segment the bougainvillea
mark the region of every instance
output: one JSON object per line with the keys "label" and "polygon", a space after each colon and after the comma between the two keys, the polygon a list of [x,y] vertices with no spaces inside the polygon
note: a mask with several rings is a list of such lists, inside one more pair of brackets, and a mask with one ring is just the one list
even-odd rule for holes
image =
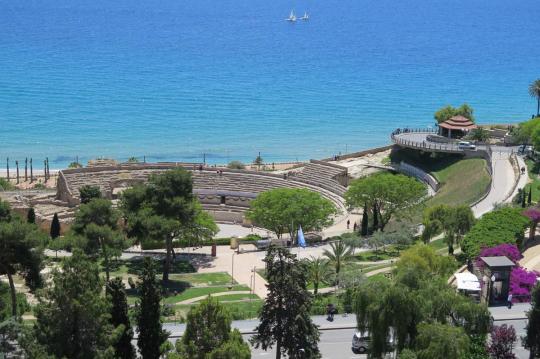
{"label": "bougainvillea", "polygon": [[491,333],[491,342],[488,346],[488,352],[492,358],[509,359],[514,359],[517,357],[513,353],[514,344],[517,340],[516,331],[512,325],[508,326],[505,323],[501,326],[493,326]]}
{"label": "bougainvillea", "polygon": [[482,270],[486,264],[479,257],[490,257],[505,256],[517,265],[511,270],[510,281],[510,287],[509,289],[513,296],[513,301],[515,302],[530,301],[530,294],[534,285],[535,285],[537,276],[540,276],[540,273],[536,272],[530,272],[519,266],[519,260],[523,257],[518,248],[512,244],[503,244],[489,248],[484,248],[481,250],[480,255],[477,259],[475,265]]}
{"label": "bougainvillea", "polygon": [[[517,264],[519,260],[523,257],[516,245],[510,244],[501,244],[494,247],[486,248],[482,248],[479,257],[490,257],[505,256],[515,263]],[[484,262],[478,259],[476,265],[482,268],[484,264]]]}
{"label": "bougainvillea", "polygon": [[532,271],[533,272],[528,271],[521,267],[518,266],[513,268],[511,273],[510,280],[510,292],[513,296],[513,301],[518,302],[526,301],[530,301],[530,294],[534,285],[535,285],[537,281],[537,277],[540,273]]}
{"label": "bougainvillea", "polygon": [[529,208],[523,212],[523,215],[530,219],[531,223],[531,225],[529,231],[529,239],[530,241],[534,240],[534,239],[536,232],[536,228],[538,224],[540,221],[540,209],[538,208]]}

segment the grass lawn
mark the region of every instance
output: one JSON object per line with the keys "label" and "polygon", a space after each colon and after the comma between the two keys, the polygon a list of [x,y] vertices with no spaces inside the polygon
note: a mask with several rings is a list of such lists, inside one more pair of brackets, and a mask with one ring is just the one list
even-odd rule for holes
{"label": "grass lawn", "polygon": [[179,281],[188,282],[193,286],[206,286],[229,285],[231,282],[231,277],[228,273],[224,272],[219,272],[215,273],[200,273],[178,274],[170,274],[170,279]]}
{"label": "grass lawn", "polygon": [[376,250],[371,250],[359,253],[355,255],[355,259],[359,261],[375,262],[383,260],[393,259],[399,257],[400,251],[405,249],[405,247],[399,249],[394,246],[387,246],[384,251],[380,249]]}
{"label": "grass lawn", "polygon": [[390,280],[386,275],[386,273],[378,273],[378,274],[368,277],[367,276],[367,281],[372,282],[389,282]]}
{"label": "grass lawn", "polygon": [[[164,298],[163,303],[168,304],[172,304],[176,303],[193,298],[210,294],[225,292],[229,291],[229,286],[215,286],[213,287],[195,287],[189,288],[177,295],[172,296]],[[231,291],[249,291],[250,289],[249,287],[241,285],[236,285],[232,287]]]}
{"label": "grass lawn", "polygon": [[540,171],[540,163],[537,163],[532,160],[528,159],[527,158],[526,163],[528,170],[529,177],[531,178],[532,182],[526,185],[525,189],[526,193],[532,188],[532,201],[537,203],[540,199],[540,181],[539,177]]}
{"label": "grass lawn", "polygon": [[[434,157],[428,154],[423,154],[419,151],[409,150],[400,150],[392,155],[392,160],[398,162],[402,160],[412,165],[416,166],[433,175],[441,184],[441,186],[437,194],[424,202],[410,209],[403,217],[403,221],[416,224],[421,222],[424,209],[438,204],[459,205],[465,204],[469,205],[482,197],[490,183],[490,178],[487,168],[487,163],[484,159],[478,158],[464,159],[458,155],[439,155]],[[388,230],[398,229],[404,224],[392,219],[388,226]],[[538,194],[540,197],[540,189]]]}

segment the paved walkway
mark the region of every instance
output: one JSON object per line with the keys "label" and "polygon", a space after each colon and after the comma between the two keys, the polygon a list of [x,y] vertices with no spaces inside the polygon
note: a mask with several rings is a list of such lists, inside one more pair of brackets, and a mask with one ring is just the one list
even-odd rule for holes
{"label": "paved walkway", "polygon": [[251,294],[251,292],[249,291],[227,291],[229,292],[225,292],[213,293],[201,296],[192,298],[176,303],[175,302],[176,305],[189,304],[195,303],[205,299],[210,295],[211,297],[215,297],[231,295],[236,294]]}
{"label": "paved walkway", "polygon": [[509,198],[514,187],[516,178],[515,175],[514,170],[509,159],[511,153],[511,149],[500,147],[493,147],[492,161],[493,169],[492,182],[489,194],[481,201],[474,206],[472,208],[474,214],[477,218],[490,211],[498,204],[503,203]]}

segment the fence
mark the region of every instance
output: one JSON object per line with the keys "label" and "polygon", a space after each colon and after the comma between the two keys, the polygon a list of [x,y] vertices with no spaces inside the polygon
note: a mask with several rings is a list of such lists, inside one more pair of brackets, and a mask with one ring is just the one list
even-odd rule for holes
{"label": "fence", "polygon": [[396,170],[405,174],[409,176],[414,177],[427,184],[432,188],[434,192],[438,191],[440,187],[440,183],[431,175],[418,168],[401,161],[399,165],[395,166]]}

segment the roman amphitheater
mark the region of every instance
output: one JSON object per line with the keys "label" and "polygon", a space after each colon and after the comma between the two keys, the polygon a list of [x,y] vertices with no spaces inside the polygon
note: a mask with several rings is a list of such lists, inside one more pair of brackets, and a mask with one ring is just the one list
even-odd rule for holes
{"label": "roman amphitheater", "polygon": [[348,172],[346,167],[323,161],[313,160],[296,168],[278,173],[262,171],[238,170],[204,166],[200,164],[176,163],[166,163],[122,164],[110,166],[102,166],[63,170],[58,172],[56,192],[24,191],[9,194],[5,193],[14,208],[25,214],[29,207],[35,208],[38,221],[43,228],[47,229],[54,214],[57,213],[63,225],[63,230],[67,229],[80,202],[79,189],[85,185],[99,186],[103,196],[115,201],[123,190],[137,183],[145,182],[151,175],[160,173],[176,167],[183,167],[192,173],[194,191],[204,208],[220,223],[244,223],[244,213],[249,207],[249,202],[262,192],[276,188],[305,188],[317,192],[334,203],[344,217],[347,212],[343,198],[348,180]]}

